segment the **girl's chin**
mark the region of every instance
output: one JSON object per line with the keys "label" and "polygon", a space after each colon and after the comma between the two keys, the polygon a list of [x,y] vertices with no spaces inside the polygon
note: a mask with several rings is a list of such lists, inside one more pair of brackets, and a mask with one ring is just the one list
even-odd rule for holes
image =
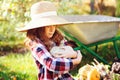
{"label": "girl's chin", "polygon": [[51,36],[48,37],[49,39],[53,37]]}

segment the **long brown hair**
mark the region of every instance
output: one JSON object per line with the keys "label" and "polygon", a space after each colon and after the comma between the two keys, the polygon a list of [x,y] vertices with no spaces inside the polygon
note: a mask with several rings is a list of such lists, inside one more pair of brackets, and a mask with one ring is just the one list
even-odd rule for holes
{"label": "long brown hair", "polygon": [[42,28],[32,29],[27,31],[26,37],[27,37],[25,41],[25,45],[29,48],[31,47],[31,43],[32,41],[37,42],[39,38],[39,40],[44,44],[42,45],[45,45],[48,51],[50,50],[53,45],[54,44],[58,46],[58,44],[59,46],[62,39],[63,41],[63,37],[60,32],[56,29],[56,30],[52,38],[50,39],[49,40],[46,36],[45,38],[44,32],[45,34],[45,27],[40,27]]}

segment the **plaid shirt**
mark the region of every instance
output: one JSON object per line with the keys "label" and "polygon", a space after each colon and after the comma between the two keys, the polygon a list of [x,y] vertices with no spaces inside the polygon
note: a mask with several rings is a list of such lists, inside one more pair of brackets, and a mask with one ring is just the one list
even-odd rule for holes
{"label": "plaid shirt", "polygon": [[38,80],[73,80],[73,79],[69,73],[69,72],[72,68],[73,67],[73,63],[72,63],[71,59],[61,58],[56,58],[52,57],[45,47],[46,46],[44,46],[39,42],[37,42],[36,45],[31,47],[32,54],[34,58],[36,63],[39,70],[38,76]]}

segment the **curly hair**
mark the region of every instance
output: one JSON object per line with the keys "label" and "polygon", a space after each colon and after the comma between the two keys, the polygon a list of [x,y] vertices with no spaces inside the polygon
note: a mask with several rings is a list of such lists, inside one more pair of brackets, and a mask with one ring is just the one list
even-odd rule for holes
{"label": "curly hair", "polygon": [[48,39],[47,36],[46,38],[44,32],[45,34],[45,27],[41,27],[41,28],[32,29],[27,31],[26,37],[27,37],[25,40],[25,44],[29,49],[31,45],[32,40],[33,41],[37,42],[38,40],[38,38],[47,49],[49,52],[51,48],[54,43],[58,46],[60,45],[61,39],[62,41],[64,37],[62,35],[56,28],[56,30],[52,38]]}

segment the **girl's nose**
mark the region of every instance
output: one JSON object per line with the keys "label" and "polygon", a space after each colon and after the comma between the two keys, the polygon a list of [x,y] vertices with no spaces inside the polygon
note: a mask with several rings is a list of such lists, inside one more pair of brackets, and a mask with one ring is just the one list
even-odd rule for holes
{"label": "girl's nose", "polygon": [[54,31],[55,30],[55,26],[51,26],[50,29],[50,31]]}

